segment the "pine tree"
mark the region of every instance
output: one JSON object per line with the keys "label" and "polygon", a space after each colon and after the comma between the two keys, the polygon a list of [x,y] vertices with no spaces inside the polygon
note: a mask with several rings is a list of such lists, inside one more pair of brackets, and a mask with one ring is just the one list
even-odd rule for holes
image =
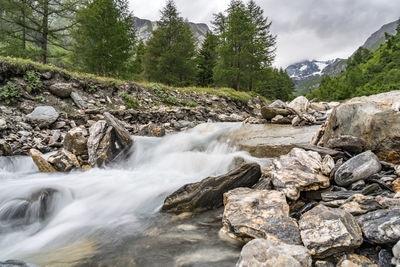
{"label": "pine tree", "polygon": [[150,81],[162,82],[171,85],[181,86],[194,83],[195,77],[195,64],[194,60],[195,54],[195,39],[188,23],[180,17],[174,2],[172,0],[168,0],[166,5],[161,12],[161,18],[158,24],[158,28],[154,31],[152,36],[147,43],[146,50],[143,60],[145,75]]}
{"label": "pine tree", "polygon": [[133,62],[132,63],[130,68],[132,73],[137,74],[139,74],[143,72],[143,58],[145,51],[145,45],[143,41],[144,40],[140,40],[138,44],[135,49]]}
{"label": "pine tree", "polygon": [[200,50],[197,57],[197,67],[198,71],[197,76],[197,81],[198,85],[203,86],[209,86],[214,83],[213,76],[213,70],[216,64],[218,57],[216,50],[218,44],[218,40],[217,36],[210,32],[208,32]]}
{"label": "pine tree", "polygon": [[133,16],[129,10],[127,0],[92,0],[79,10],[77,16],[78,27],[72,33],[75,42],[74,47],[74,60],[86,71],[102,75],[117,76],[123,76],[133,53],[135,42],[135,32],[133,22]]}

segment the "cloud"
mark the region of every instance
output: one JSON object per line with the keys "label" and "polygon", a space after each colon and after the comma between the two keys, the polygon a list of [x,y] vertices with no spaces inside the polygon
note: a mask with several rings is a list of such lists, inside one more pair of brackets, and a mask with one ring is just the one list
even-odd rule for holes
{"label": "cloud", "polygon": [[[347,58],[375,31],[383,25],[399,18],[400,1],[395,0],[267,0],[255,0],[264,10],[265,15],[269,17],[272,21],[271,31],[277,35],[277,53],[274,65],[280,67],[285,67],[290,64],[306,59],[331,59],[337,57]],[[203,22],[209,24],[212,19],[212,14],[224,11],[227,7],[229,0],[176,0],[176,4],[182,16],[194,22]],[[159,11],[165,4],[165,0],[130,0],[131,6],[136,16],[153,20],[157,20],[160,15]]]}

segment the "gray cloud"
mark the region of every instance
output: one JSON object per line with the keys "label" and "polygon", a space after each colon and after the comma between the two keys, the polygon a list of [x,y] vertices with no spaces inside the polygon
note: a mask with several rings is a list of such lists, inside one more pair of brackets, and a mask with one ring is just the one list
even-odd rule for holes
{"label": "gray cloud", "polygon": [[[384,24],[391,22],[399,18],[400,1],[396,0],[261,0],[255,1],[263,8],[265,13],[272,21],[271,31],[277,35],[277,52],[274,66],[285,67],[290,64],[305,59],[330,59],[338,57],[346,58],[360,46],[370,35]],[[229,0],[176,0],[176,4],[182,16],[194,22],[204,22],[209,24],[213,13],[224,11],[229,3]],[[130,0],[135,15],[142,18],[157,20],[160,14],[159,10],[165,5],[165,0]]]}

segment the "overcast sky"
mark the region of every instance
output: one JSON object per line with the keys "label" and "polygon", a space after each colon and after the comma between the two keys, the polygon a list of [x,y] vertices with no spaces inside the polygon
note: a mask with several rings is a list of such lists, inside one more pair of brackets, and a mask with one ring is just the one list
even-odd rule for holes
{"label": "overcast sky", "polygon": [[[274,65],[278,67],[285,67],[290,64],[307,59],[327,60],[339,57],[346,58],[352,54],[369,36],[383,25],[399,18],[400,14],[400,0],[255,0],[264,10],[264,14],[272,20],[271,30],[277,37],[277,50]],[[209,24],[213,14],[225,10],[231,0],[174,0],[182,16],[193,22],[202,22]],[[128,0],[135,16],[146,19],[157,20],[160,15],[159,11],[165,4],[165,0]]]}

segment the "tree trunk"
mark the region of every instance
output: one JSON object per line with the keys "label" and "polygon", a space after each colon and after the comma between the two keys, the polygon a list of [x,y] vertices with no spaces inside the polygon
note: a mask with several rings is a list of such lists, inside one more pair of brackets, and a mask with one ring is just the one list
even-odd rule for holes
{"label": "tree trunk", "polygon": [[23,0],[23,7],[21,11],[22,19],[22,25],[23,23],[22,30],[22,50],[25,51],[26,49],[26,23],[25,8],[26,10],[25,0]]}
{"label": "tree trunk", "polygon": [[43,4],[43,10],[42,29],[42,33],[41,48],[42,50],[41,61],[44,64],[48,63],[47,62],[47,52],[48,36],[48,32],[49,14],[49,4],[48,0],[45,0]]}

